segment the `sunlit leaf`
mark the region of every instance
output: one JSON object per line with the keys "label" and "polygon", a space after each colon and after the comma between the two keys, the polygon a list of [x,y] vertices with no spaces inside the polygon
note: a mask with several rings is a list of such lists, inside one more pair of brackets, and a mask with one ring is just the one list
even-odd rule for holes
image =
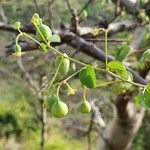
{"label": "sunlit leaf", "polygon": [[140,103],[146,108],[149,109],[150,107],[150,94],[146,89],[145,92],[141,95],[140,99]]}
{"label": "sunlit leaf", "polygon": [[57,43],[61,42],[61,39],[59,35],[55,34],[48,36],[47,40],[51,43],[52,42],[57,42]]}
{"label": "sunlit leaf", "polygon": [[94,88],[96,85],[96,78],[95,71],[92,66],[88,65],[87,67],[80,71],[79,76],[81,83],[88,88]]}
{"label": "sunlit leaf", "polygon": [[126,69],[120,62],[114,61],[112,61],[107,64],[107,68],[111,71],[116,73],[117,74],[123,76],[121,77],[126,77],[127,73]]}
{"label": "sunlit leaf", "polygon": [[149,59],[150,57],[150,49],[149,49],[147,50],[143,53],[144,60],[145,59]]}
{"label": "sunlit leaf", "polygon": [[127,45],[123,45],[121,46],[117,49],[116,60],[122,62],[126,57],[130,50],[130,47]]}

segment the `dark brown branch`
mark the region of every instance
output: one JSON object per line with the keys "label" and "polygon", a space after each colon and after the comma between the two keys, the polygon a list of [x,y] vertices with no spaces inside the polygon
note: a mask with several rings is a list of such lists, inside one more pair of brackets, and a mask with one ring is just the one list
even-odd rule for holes
{"label": "dark brown branch", "polygon": [[[59,36],[61,36],[62,42],[62,43],[66,43],[76,49],[80,49],[82,52],[99,60],[105,62],[105,55],[103,51],[97,47],[81,38],[78,36],[72,33],[63,33]],[[128,70],[133,74],[134,78],[135,81],[142,84],[146,84],[147,83],[146,80],[145,80],[139,76],[136,72],[131,69],[127,67]],[[24,46],[23,50],[29,49],[29,51],[31,47],[29,48],[28,43],[26,44],[24,44]],[[108,56],[108,60],[110,61],[114,59],[113,58],[112,56]],[[10,50],[9,51],[13,52],[12,51],[12,47],[8,49]],[[38,48],[37,47],[36,43],[34,48]]]}
{"label": "dark brown branch", "polygon": [[[105,55],[103,51],[97,47],[90,43],[86,41],[82,38],[72,33],[65,33],[65,32],[60,34],[62,40],[61,44],[66,43],[76,49],[81,49],[82,52],[88,55],[92,56],[92,57],[104,62],[105,60]],[[133,75],[135,81],[142,84],[146,84],[147,83],[146,80],[145,80],[139,76],[136,72],[129,68],[127,68]],[[0,25],[0,29],[7,30],[5,31],[17,32],[17,30],[12,26],[1,24]],[[28,44],[23,43],[24,47],[23,50],[26,51],[36,49],[37,49],[37,44],[34,44],[32,43],[29,48],[28,45]],[[137,21],[132,21],[127,25],[126,23],[126,28],[132,28],[139,24]],[[35,33],[35,31],[33,29],[29,28],[22,28],[22,31],[29,33]],[[12,47],[8,47],[8,51],[6,52],[10,51],[12,54],[13,50]],[[113,31],[113,26],[111,31],[110,29],[110,32],[115,32],[119,30],[115,29]],[[110,56],[109,55],[108,60],[112,60],[113,58],[114,57]],[[120,24],[119,25],[120,27]],[[32,46],[32,49],[31,48]]]}
{"label": "dark brown branch", "polygon": [[[84,38],[84,40],[92,42],[105,42],[105,39],[96,38],[92,39],[94,38]],[[121,39],[111,39],[111,38],[106,41],[111,42],[115,42],[117,43],[120,42],[118,43],[123,42],[127,42],[128,44],[129,40]]]}

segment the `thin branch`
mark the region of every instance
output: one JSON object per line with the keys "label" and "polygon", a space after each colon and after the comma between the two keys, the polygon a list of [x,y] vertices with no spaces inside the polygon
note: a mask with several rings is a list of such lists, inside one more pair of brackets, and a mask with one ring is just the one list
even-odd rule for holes
{"label": "thin branch", "polygon": [[20,69],[24,75],[27,80],[29,84],[33,89],[36,93],[39,89],[39,88],[37,84],[32,77],[26,70],[22,62],[22,58],[20,58],[22,57],[18,58],[17,63]]}
{"label": "thin branch", "polygon": [[102,117],[98,107],[96,105],[93,99],[90,103],[92,108],[92,111],[94,115],[94,123],[98,125],[103,128],[107,127],[106,126],[106,124]]}
{"label": "thin branch", "polygon": [[87,10],[87,7],[95,0],[89,0],[83,7],[78,14],[79,17],[86,8]]}
{"label": "thin branch", "polygon": [[[129,43],[130,41],[129,40],[121,39],[108,39],[108,42],[118,42],[116,43],[120,42],[124,42]],[[99,39],[97,38],[98,39],[93,38],[95,39],[91,38],[86,38],[88,39],[85,38],[86,41],[97,42],[105,42],[105,39]]]}
{"label": "thin branch", "polygon": [[74,13],[69,1],[70,0],[65,0],[69,11],[72,16],[73,14]]}
{"label": "thin branch", "polygon": [[0,4],[0,15],[2,19],[2,21],[6,24],[8,22],[3,8],[2,3],[1,1]]}
{"label": "thin branch", "polygon": [[33,0],[33,1],[35,5],[36,11],[40,14],[41,14],[40,11],[40,10],[37,0]]}
{"label": "thin branch", "polygon": [[48,9],[49,21],[49,25],[52,30],[53,23],[52,20],[53,15],[52,14],[52,5],[55,0],[47,0],[48,5]]}

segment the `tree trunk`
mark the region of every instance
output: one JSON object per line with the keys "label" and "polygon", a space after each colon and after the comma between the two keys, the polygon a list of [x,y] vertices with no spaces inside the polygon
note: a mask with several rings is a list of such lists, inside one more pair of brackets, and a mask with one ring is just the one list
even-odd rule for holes
{"label": "tree trunk", "polygon": [[103,131],[101,134],[100,140],[98,141],[98,145],[97,150],[129,150],[133,139],[139,128],[141,126],[142,120],[144,116],[144,110],[143,108],[139,109],[135,108],[134,104],[131,101],[131,94],[128,92],[118,96],[116,102],[116,113],[114,117],[114,118]]}

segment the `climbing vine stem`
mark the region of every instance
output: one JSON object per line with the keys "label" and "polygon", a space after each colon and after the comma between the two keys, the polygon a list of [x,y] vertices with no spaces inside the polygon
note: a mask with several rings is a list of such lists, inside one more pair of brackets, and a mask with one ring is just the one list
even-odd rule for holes
{"label": "climbing vine stem", "polygon": [[[69,57],[66,56],[55,48],[50,45],[49,42],[48,43],[44,37],[43,38],[45,43],[47,47],[48,48],[53,51],[59,55],[63,56],[65,58],[69,59],[71,61],[81,65],[82,66],[86,67],[86,66],[90,64],[87,64],[73,58]],[[124,82],[126,82],[134,85],[135,86],[141,87],[144,88],[144,85],[130,81],[128,81],[115,74],[107,69],[100,68],[96,66],[93,66],[93,68],[99,71],[110,74],[111,76],[115,77]],[[108,53],[108,48],[107,39],[108,33],[108,29],[99,29],[105,32],[105,52],[106,58],[105,63],[107,68],[108,59],[107,61]],[[39,42],[35,39],[29,35],[23,32],[20,31],[22,30],[18,29],[20,33],[17,37],[17,42],[22,34],[23,35],[29,38],[38,44],[40,44],[40,42]],[[64,81],[67,81],[68,80],[78,73],[80,70],[77,72],[74,73],[76,74],[73,74]],[[36,28],[39,32],[41,35],[42,37],[42,34],[39,29],[37,25],[35,24],[34,24]],[[61,82],[58,86],[57,94],[58,92],[59,94],[59,89],[61,85],[64,82]]]}

